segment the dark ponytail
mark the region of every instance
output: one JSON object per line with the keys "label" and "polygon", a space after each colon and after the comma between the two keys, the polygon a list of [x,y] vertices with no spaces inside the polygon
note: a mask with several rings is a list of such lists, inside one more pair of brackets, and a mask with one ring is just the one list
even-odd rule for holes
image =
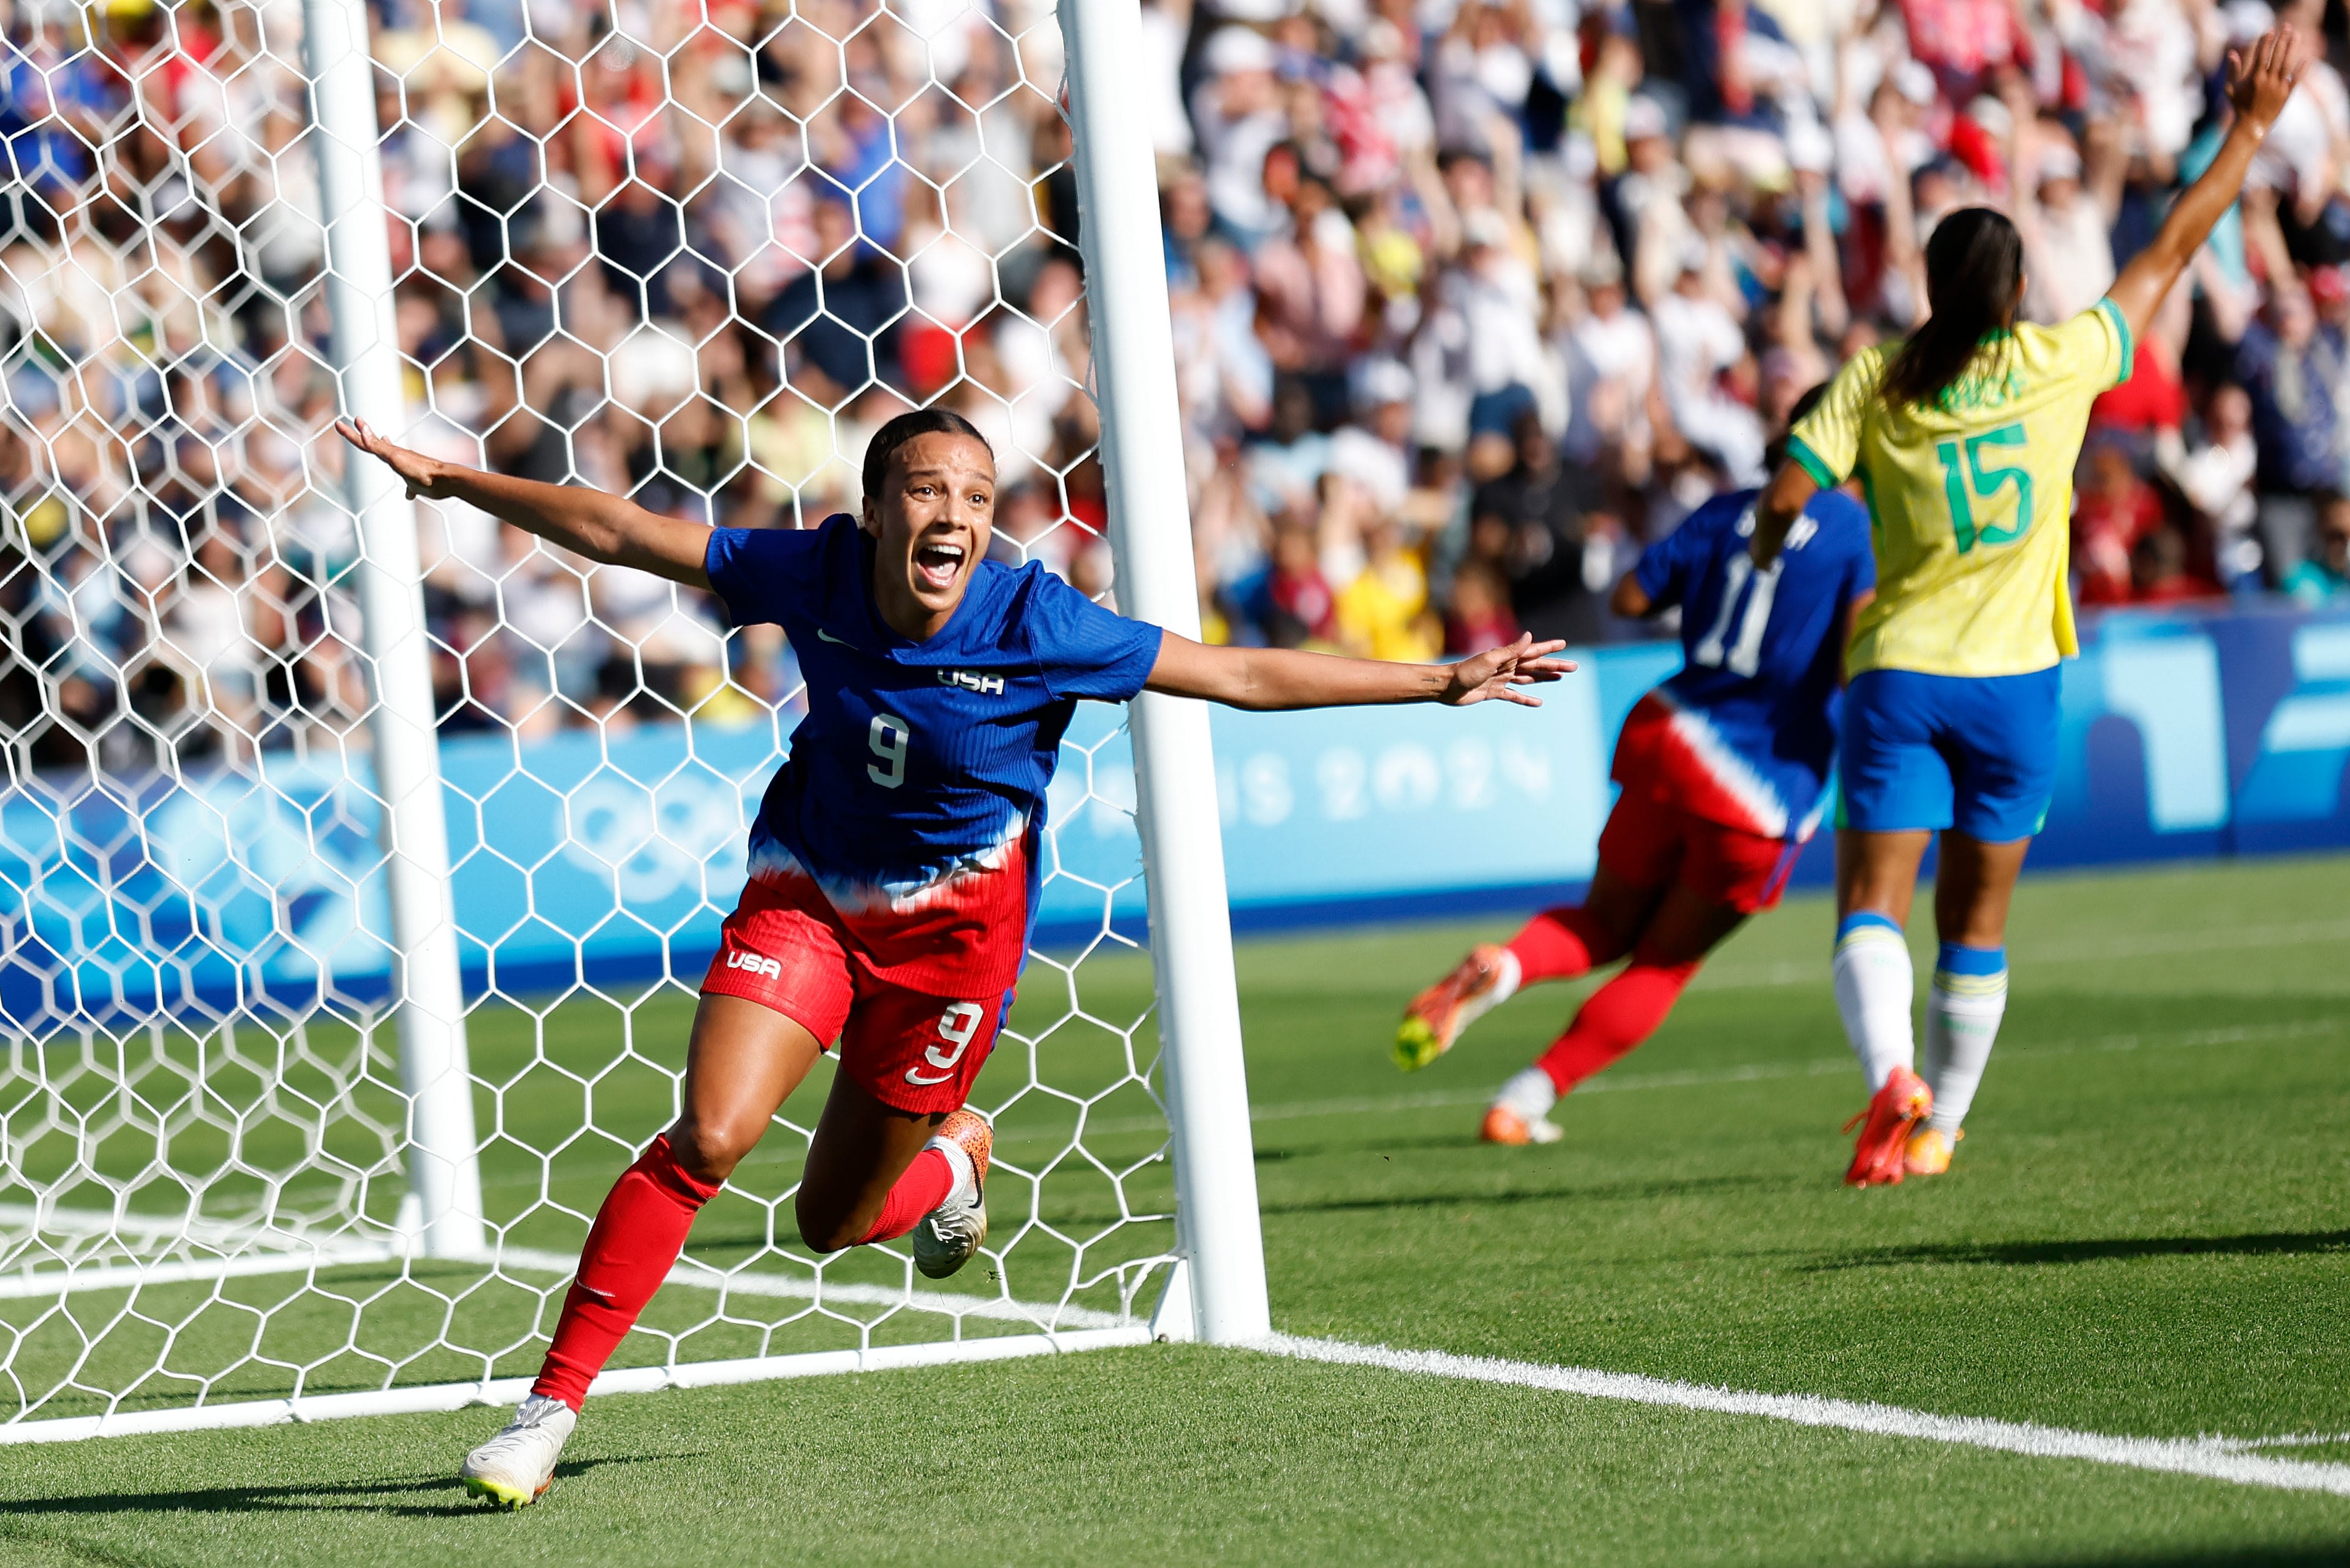
{"label": "dark ponytail", "polygon": [[878,504],[886,483],[889,462],[905,444],[921,436],[933,433],[944,433],[975,440],[993,456],[992,445],[972,421],[950,410],[935,407],[912,410],[891,419],[870,439],[863,459],[861,478],[865,496]]}
{"label": "dark ponytail", "polygon": [[2022,248],[2019,233],[2004,213],[1978,206],[1955,212],[1937,225],[1924,250],[1930,315],[1893,356],[1881,385],[1886,402],[1892,408],[1935,404],[1963,376],[1985,339],[2013,328],[2022,272]]}

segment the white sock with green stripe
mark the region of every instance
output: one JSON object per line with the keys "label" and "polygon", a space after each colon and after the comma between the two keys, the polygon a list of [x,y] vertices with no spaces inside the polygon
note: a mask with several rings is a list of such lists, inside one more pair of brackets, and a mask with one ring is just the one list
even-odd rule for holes
{"label": "white sock with green stripe", "polygon": [[1839,924],[1832,969],[1837,1007],[1850,1044],[1863,1065],[1871,1095],[1880,1089],[1897,1067],[1909,1067],[1914,1060],[1914,971],[1902,928],[1887,914],[1864,909],[1846,916]]}
{"label": "white sock with green stripe", "polygon": [[1980,949],[1947,942],[1940,945],[1928,1005],[1924,1075],[1934,1094],[1931,1126],[1954,1139],[1978,1090],[2002,1018],[2008,990],[2008,974],[2003,948]]}

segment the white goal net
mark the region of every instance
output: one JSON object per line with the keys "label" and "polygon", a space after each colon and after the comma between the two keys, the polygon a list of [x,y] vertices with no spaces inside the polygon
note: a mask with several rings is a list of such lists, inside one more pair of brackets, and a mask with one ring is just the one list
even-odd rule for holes
{"label": "white goal net", "polygon": [[[854,506],[866,436],[896,411],[940,402],[988,432],[1001,462],[998,549],[1106,593],[1110,568],[1060,33],[1046,0],[380,0],[369,5],[375,147],[348,144],[366,106],[328,70],[350,0],[22,0],[7,14],[0,254],[0,1438],[183,1425],[208,1411],[386,1407],[387,1392],[473,1387],[534,1372],[592,1213],[613,1179],[673,1114],[694,990],[742,878],[745,823],[804,704],[793,651],[772,627],[729,633],[703,596],[566,555],[454,504],[347,501],[346,454],[329,434],[375,329],[397,346],[394,439],[502,472],[593,486],[712,524],[790,528]],[[974,1102],[997,1123],[992,1248],[949,1289],[918,1288],[902,1246],[816,1258],[800,1246],[788,1205],[830,1069],[822,1066],[699,1223],[686,1258],[613,1364],[639,1386],[763,1357],[869,1366],[1045,1334],[1056,1345],[1139,1339],[1176,1243],[1123,711],[1088,709],[1063,748],[1039,950]],[[429,777],[435,732],[446,868],[390,779]],[[374,254],[393,283],[371,320],[349,319]],[[419,540],[423,642],[398,635],[417,601],[400,529]],[[347,182],[380,161],[381,237]]]}

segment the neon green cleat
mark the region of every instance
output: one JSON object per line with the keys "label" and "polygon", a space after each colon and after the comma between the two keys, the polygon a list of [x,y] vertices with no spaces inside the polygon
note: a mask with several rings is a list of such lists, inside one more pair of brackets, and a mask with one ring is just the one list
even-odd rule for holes
{"label": "neon green cleat", "polygon": [[1493,1006],[1508,999],[1518,988],[1520,971],[1516,957],[1504,947],[1490,943],[1474,949],[1449,975],[1413,998],[1399,1028],[1392,1053],[1399,1068],[1408,1072],[1422,1068],[1448,1051],[1464,1029]]}

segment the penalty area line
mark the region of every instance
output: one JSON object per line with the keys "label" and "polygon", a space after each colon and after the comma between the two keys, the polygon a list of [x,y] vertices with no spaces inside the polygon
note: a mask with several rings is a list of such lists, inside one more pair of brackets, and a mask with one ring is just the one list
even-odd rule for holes
{"label": "penalty area line", "polygon": [[1738,1390],[1620,1373],[1275,1334],[1251,1345],[1265,1353],[1315,1363],[1379,1368],[1396,1372],[1713,1413],[1760,1417],[1804,1426],[1942,1443],[2047,1459],[2075,1459],[2117,1467],[2191,1476],[2244,1486],[2350,1497],[2350,1465],[2265,1457],[2244,1439],[2134,1438],[1979,1417],[1945,1416],[1868,1402]]}

